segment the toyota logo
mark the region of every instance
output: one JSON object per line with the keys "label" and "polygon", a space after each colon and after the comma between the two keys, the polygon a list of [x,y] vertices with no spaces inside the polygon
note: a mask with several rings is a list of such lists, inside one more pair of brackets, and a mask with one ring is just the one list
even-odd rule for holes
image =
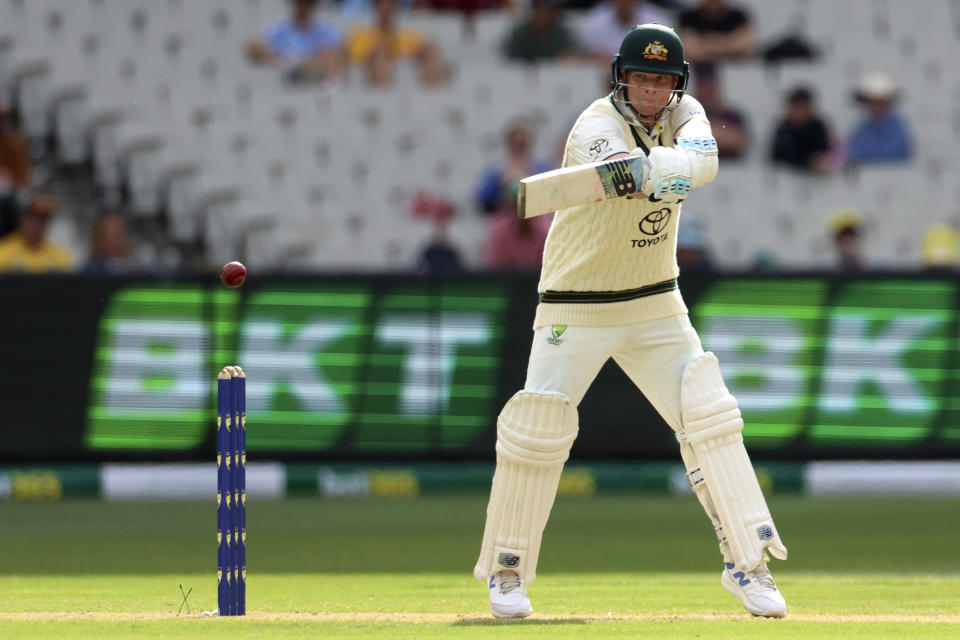
{"label": "toyota logo", "polygon": [[589,148],[589,152],[592,157],[597,157],[606,152],[609,148],[609,144],[608,140],[604,139],[599,139],[591,143]]}
{"label": "toyota logo", "polygon": [[662,208],[657,211],[651,212],[639,222],[639,230],[646,235],[655,236],[661,233],[668,224],[672,211],[668,208]]}

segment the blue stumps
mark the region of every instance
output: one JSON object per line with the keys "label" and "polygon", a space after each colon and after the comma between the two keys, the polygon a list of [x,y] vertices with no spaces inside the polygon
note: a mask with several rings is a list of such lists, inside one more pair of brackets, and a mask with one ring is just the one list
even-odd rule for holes
{"label": "blue stumps", "polygon": [[245,530],[246,526],[245,509],[245,379],[241,367],[223,367],[218,377],[217,454],[218,468],[218,611],[221,616],[243,615],[245,611]]}
{"label": "blue stumps", "polygon": [[218,480],[217,505],[218,575],[218,609],[220,615],[233,615],[230,587],[232,583],[231,540],[232,536],[230,532],[232,495],[229,490],[232,461],[232,453],[230,449],[230,433],[232,429],[232,385],[229,373],[222,372],[218,378],[217,457]]}
{"label": "blue stumps", "polygon": [[241,370],[239,375],[235,380],[235,394],[238,399],[239,407],[237,425],[237,433],[239,445],[239,458],[237,466],[237,473],[239,480],[239,498],[238,507],[240,535],[238,545],[239,554],[238,573],[238,615],[245,615],[246,575],[246,490],[245,486],[246,476],[246,429],[245,406],[245,378]]}

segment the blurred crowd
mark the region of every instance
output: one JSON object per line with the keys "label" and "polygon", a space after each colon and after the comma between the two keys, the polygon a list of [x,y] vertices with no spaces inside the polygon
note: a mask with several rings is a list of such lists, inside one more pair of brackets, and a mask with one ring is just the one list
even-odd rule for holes
{"label": "blurred crowd", "polygon": [[100,274],[120,274],[138,269],[131,248],[126,216],[122,212],[105,210],[95,219],[84,261],[79,261],[72,250],[51,238],[51,226],[57,214],[58,204],[56,199],[34,189],[32,161],[26,139],[13,125],[2,103],[0,103],[0,273],[20,273],[35,274],[77,271]]}
{"label": "blurred crowd", "polygon": [[[596,64],[601,78],[627,29],[638,23],[657,22],[677,28],[692,66],[691,93],[702,102],[712,123],[723,162],[738,162],[757,142],[756,128],[770,123],[751,123],[742,108],[725,101],[724,68],[743,59],[761,59],[772,65],[816,59],[818,47],[798,34],[779,35],[759,33],[749,12],[730,0],[328,0],[289,0],[289,14],[264,29],[242,52],[251,63],[272,67],[294,84],[363,82],[373,87],[390,87],[401,68],[414,68],[417,82],[426,87],[444,86],[455,72],[458,52],[445,50],[425,34],[406,25],[404,17],[414,12],[457,12],[462,15],[465,35],[480,12],[503,11],[514,17],[500,44],[503,64],[533,64],[546,60]],[[771,163],[816,176],[870,163],[907,163],[915,155],[910,124],[899,109],[901,90],[889,73],[868,70],[850,79],[849,96],[860,107],[862,118],[848,131],[836,131],[818,106],[817,87],[795,86],[783,96],[782,111],[772,123],[769,148],[762,153]],[[92,273],[123,273],[143,268],[122,209],[103,211],[96,219],[80,260],[50,238],[48,230],[58,211],[57,201],[43,195],[43,185],[34,184],[30,148],[17,129],[16,119],[0,105],[0,272],[39,272],[80,270]],[[549,225],[549,216],[521,222],[515,213],[518,179],[558,166],[558,157],[533,157],[534,125],[520,118],[503,123],[502,159],[477,176],[472,211],[461,211],[435,194],[423,193],[408,213],[433,221],[436,232],[414,267],[424,272],[451,272],[463,270],[456,239],[447,232],[451,217],[458,215],[486,216],[488,221],[482,261],[487,270],[537,271]],[[833,238],[836,270],[865,270],[860,233],[867,212],[845,209],[837,211],[827,233]],[[682,215],[678,259],[684,269],[712,269],[716,263],[709,254],[709,241],[695,212]],[[957,234],[950,226],[931,227],[923,241],[924,260],[931,269],[953,268],[957,260]],[[579,12],[574,29],[571,12]]]}

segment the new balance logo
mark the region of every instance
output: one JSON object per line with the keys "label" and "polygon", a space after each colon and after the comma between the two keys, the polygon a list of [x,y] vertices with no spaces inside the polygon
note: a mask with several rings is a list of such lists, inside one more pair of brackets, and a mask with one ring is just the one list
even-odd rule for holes
{"label": "new balance logo", "polygon": [[[596,169],[607,198],[632,194],[637,192],[639,177],[634,175],[634,165],[640,162],[640,158],[631,158],[627,160],[618,160],[599,165]],[[637,169],[641,171],[639,165]]]}
{"label": "new balance logo", "polygon": [[611,172],[613,180],[613,186],[618,196],[636,193],[636,184],[630,167],[623,161],[611,162]]}
{"label": "new balance logo", "polygon": [[518,566],[520,561],[520,557],[516,555],[507,553],[501,553],[499,556],[498,563],[502,566],[512,568]]}
{"label": "new balance logo", "polygon": [[[736,572],[731,574],[733,578],[738,579],[739,586],[743,587],[751,582],[750,580],[746,578],[745,573],[741,571]],[[735,563],[725,563],[725,567],[729,570],[733,570],[735,567]]]}

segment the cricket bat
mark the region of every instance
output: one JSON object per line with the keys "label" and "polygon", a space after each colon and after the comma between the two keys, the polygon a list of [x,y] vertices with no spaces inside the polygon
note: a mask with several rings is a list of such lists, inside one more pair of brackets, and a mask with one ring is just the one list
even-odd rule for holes
{"label": "cricket bat", "polygon": [[643,179],[643,162],[645,158],[641,156],[632,156],[612,160],[558,169],[534,175],[521,180],[519,184],[517,211],[518,217],[525,219],[571,207],[585,205],[616,197],[621,197],[641,191]]}

